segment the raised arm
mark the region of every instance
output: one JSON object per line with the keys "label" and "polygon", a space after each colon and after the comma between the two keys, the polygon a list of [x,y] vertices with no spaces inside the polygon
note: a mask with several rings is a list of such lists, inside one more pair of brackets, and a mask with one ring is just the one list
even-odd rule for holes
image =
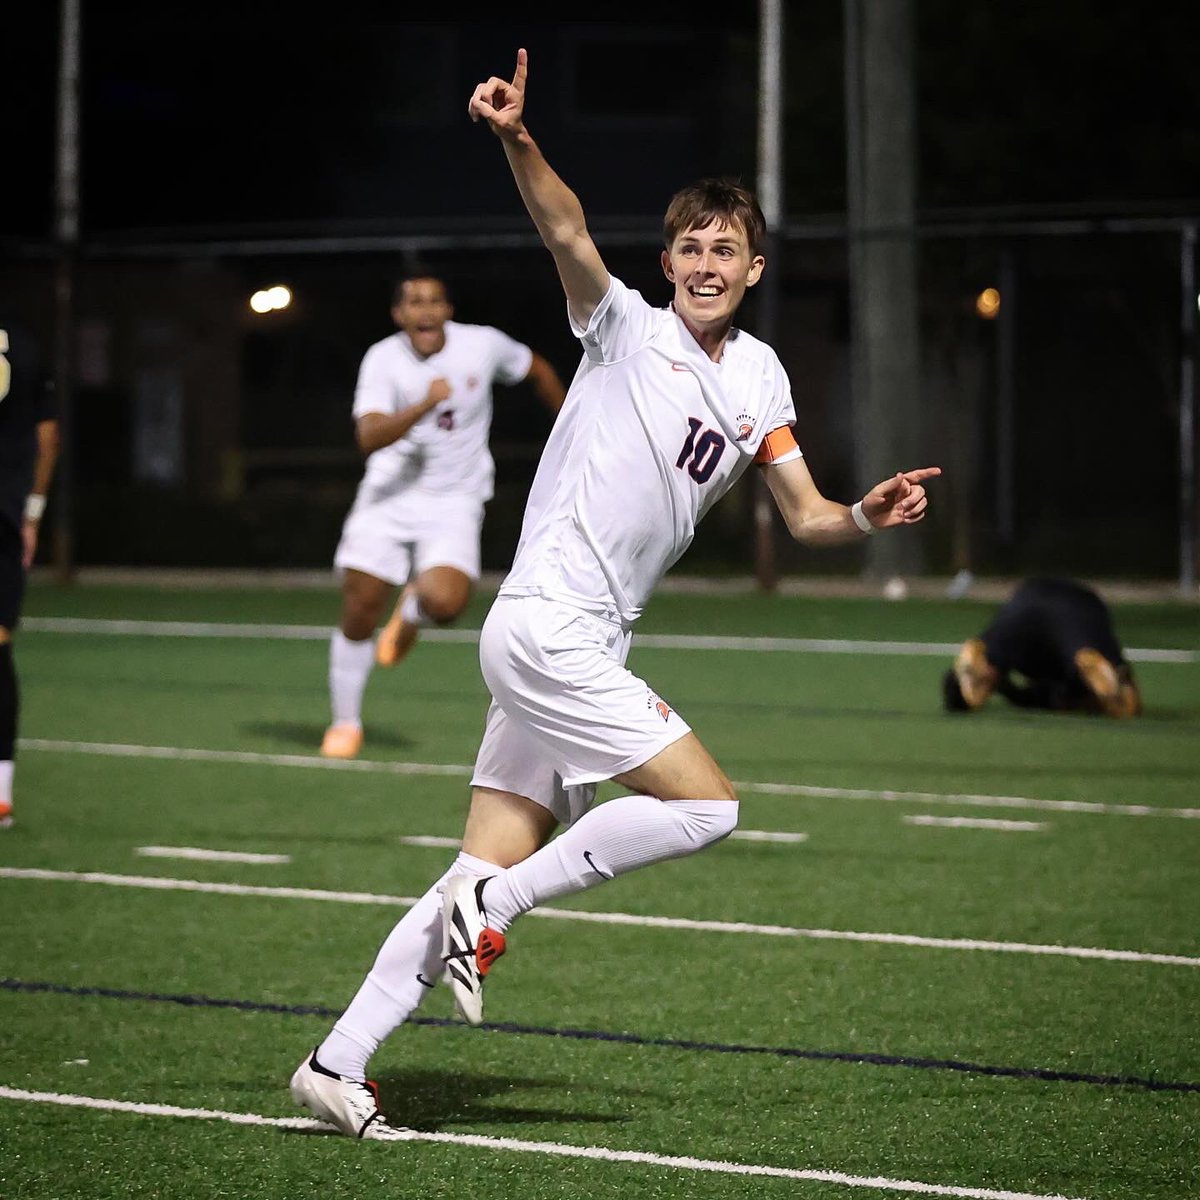
{"label": "raised arm", "polygon": [[766,480],[789,531],[796,540],[808,545],[836,545],[856,541],[877,530],[915,523],[923,518],[928,503],[922,481],[941,474],[941,468],[931,467],[899,473],[872,488],[856,506],[848,506],[826,499],[817,488],[803,458],[794,458],[783,463],[764,467]]}
{"label": "raised arm", "polygon": [[520,48],[512,82],[494,76],[476,87],[467,109],[473,121],[484,120],[501,141],[521,197],[543,241],[554,259],[573,320],[580,326],[585,326],[609,289],[609,274],[587,229],[584,213],[578,198],[549,165],[523,123],[523,113],[527,67],[527,52]]}

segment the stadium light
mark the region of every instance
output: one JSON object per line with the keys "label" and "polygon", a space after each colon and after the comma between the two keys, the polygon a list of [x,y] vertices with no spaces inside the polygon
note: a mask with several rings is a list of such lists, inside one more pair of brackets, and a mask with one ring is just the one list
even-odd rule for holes
{"label": "stadium light", "polygon": [[987,320],[993,320],[999,315],[1001,300],[999,291],[993,287],[988,287],[981,291],[976,298],[975,307],[978,316]]}
{"label": "stadium light", "polygon": [[267,289],[261,289],[254,292],[249,301],[250,308],[257,314],[263,315],[272,311],[281,310],[289,306],[292,299],[292,292],[284,285],[275,285]]}

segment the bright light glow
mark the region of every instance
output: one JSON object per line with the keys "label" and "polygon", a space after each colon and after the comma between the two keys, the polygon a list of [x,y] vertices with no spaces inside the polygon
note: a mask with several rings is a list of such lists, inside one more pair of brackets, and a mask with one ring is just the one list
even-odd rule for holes
{"label": "bright light glow", "polygon": [[977,314],[982,318],[989,320],[996,318],[999,312],[1001,300],[999,291],[991,286],[982,290],[976,298],[975,306]]}
{"label": "bright light glow", "polygon": [[251,296],[249,303],[251,308],[255,313],[262,314],[286,308],[291,302],[292,296],[290,289],[282,285],[275,285],[267,289],[260,289]]}

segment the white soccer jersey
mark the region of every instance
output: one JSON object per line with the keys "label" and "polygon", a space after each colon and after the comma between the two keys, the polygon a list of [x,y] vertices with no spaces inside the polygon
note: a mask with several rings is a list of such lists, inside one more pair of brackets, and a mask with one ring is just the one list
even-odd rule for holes
{"label": "white soccer jersey", "polygon": [[[796,421],[788,377],[772,348],[741,331],[729,338],[720,363],[711,362],[673,309],[654,308],[615,277],[585,331],[572,324],[585,352],[544,450],[529,496],[515,562],[501,588],[501,594],[542,594],[627,623],[635,621],[661,577],[687,549],[699,521],[753,461],[767,435]],[[774,461],[799,455],[795,449]]]}
{"label": "white soccer jersey", "polygon": [[422,360],[413,350],[407,333],[397,333],[372,345],[361,360],[353,406],[355,420],[368,412],[391,414],[423,401],[433,380],[444,377],[451,387],[450,397],[424,416],[399,440],[372,453],[368,458],[357,501],[360,506],[378,503],[414,488],[424,491],[470,494],[484,501],[491,499],[495,467],[488,446],[492,409],[492,381],[507,384],[519,383],[528,375],[532,360],[532,350],[496,328],[448,321],[445,325],[445,344],[440,351]]}

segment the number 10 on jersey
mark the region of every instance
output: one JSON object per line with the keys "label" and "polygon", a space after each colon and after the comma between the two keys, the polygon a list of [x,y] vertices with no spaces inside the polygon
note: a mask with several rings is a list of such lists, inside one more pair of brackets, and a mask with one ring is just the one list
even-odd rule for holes
{"label": "number 10 on jersey", "polygon": [[679,469],[686,469],[695,481],[702,484],[710,479],[725,449],[726,441],[723,435],[710,429],[704,429],[700,420],[688,417],[689,430],[675,465]]}

